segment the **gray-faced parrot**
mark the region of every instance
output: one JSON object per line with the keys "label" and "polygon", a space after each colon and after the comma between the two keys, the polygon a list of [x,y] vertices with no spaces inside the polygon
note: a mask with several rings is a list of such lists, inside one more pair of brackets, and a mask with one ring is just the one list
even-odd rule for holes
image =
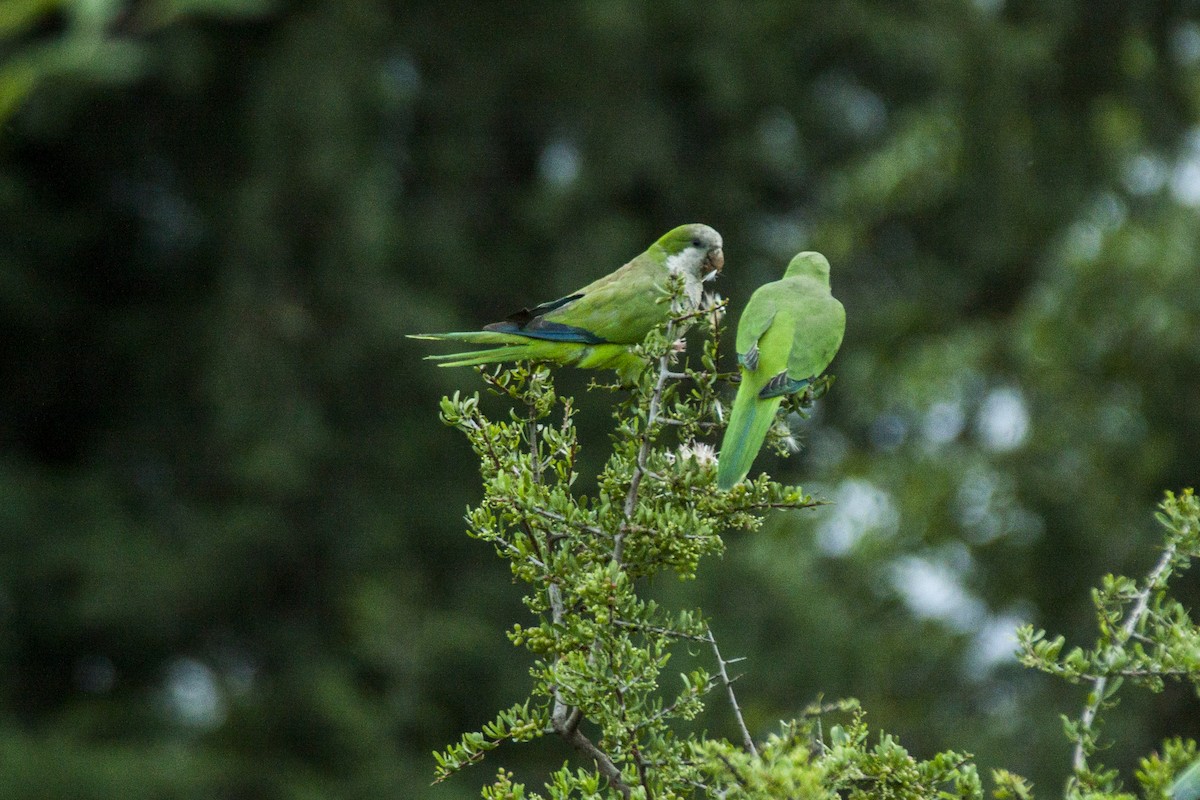
{"label": "gray-faced parrot", "polygon": [[491,348],[426,357],[445,367],[478,365],[507,361],[529,360],[593,369],[613,368],[625,379],[635,376],[645,363],[631,352],[653,328],[667,321],[672,313],[671,304],[665,301],[667,278],[676,272],[684,277],[686,298],[693,308],[700,302],[703,281],[714,277],[723,267],[722,237],[715,229],[703,224],[687,224],[671,230],[626,265],[564,297],[510,314],[505,320],[485,326],[481,331],[417,334],[410,338],[459,341],[497,346]]}
{"label": "gray-faced parrot", "polygon": [[741,380],[721,446],[718,461],[718,488],[729,490],[747,475],[773,422],[784,396],[801,391],[824,371],[839,349],[845,331],[845,314],[842,304],[831,295],[829,262],[817,252],[801,252],[792,259],[782,279],[762,286],[753,293],[739,321],[736,343]]}

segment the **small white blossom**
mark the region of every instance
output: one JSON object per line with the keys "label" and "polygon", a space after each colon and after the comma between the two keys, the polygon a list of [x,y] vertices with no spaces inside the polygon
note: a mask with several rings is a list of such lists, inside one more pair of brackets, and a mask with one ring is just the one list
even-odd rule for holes
{"label": "small white blossom", "polygon": [[682,459],[691,459],[701,465],[712,465],[716,463],[717,455],[715,448],[709,444],[701,442],[692,441],[679,447],[679,457]]}
{"label": "small white blossom", "polygon": [[782,421],[776,423],[773,427],[773,432],[780,437],[779,444],[789,452],[794,454],[800,450],[800,446],[799,441],[795,433],[787,423]]}

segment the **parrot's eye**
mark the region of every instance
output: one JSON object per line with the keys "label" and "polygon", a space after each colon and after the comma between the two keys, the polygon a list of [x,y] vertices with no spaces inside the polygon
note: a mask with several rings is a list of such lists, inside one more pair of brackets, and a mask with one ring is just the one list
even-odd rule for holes
{"label": "parrot's eye", "polygon": [[693,239],[691,243],[693,247],[700,247],[702,244],[700,240],[698,239]]}

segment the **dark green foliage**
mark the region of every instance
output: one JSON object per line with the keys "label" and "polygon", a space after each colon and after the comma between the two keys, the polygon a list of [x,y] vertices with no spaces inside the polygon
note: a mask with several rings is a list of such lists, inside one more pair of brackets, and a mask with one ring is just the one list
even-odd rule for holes
{"label": "dark green foliage", "polygon": [[[430,368],[404,333],[472,328],[595,279],[672,225],[703,220],[725,235],[731,316],[801,248],[826,252],[849,319],[834,389],[799,431],[802,451],[784,466],[765,453],[757,467],[835,502],[810,514],[775,515],[690,582],[659,579],[654,597],[665,607],[705,609],[726,651],[746,655],[746,724],[761,736],[819,695],[860,697],[873,725],[897,734],[919,759],[951,747],[1030,778],[1044,798],[1069,776],[1070,751],[1054,713],[1077,709],[1080,688],[1017,668],[1004,635],[1022,621],[1081,642],[1093,637],[1088,591],[1105,573],[1146,574],[1157,537],[1149,515],[1162,487],[1194,484],[1200,447],[1200,291],[1194,183],[1200,76],[1196,9],[1189,4],[1011,0],[501,3],[211,0],[4,0],[0,5],[0,666],[4,797],[81,797],[119,772],[166,797],[477,797],[477,774],[428,789],[430,752],[523,698],[527,666],[500,633],[523,611],[501,563],[461,533],[463,508],[481,500],[470,446],[429,420],[440,396],[479,388],[470,374]],[[1133,692],[1106,717],[1104,761],[1128,777],[1165,736],[1200,736],[1196,698],[1169,681],[1163,693]],[[576,401],[582,494],[610,432],[610,395],[582,390],[588,376],[563,373],[556,388]],[[512,748],[514,782],[557,769],[570,751]],[[717,702],[695,724],[727,738],[735,734]],[[214,689],[189,715],[168,688]],[[951,602],[923,605],[913,586],[933,580]],[[1200,594],[1184,580],[1178,598],[1193,609]]]}

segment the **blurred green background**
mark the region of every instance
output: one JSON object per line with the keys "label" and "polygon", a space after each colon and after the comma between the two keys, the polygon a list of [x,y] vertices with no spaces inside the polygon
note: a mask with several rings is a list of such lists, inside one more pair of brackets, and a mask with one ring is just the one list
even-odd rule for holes
{"label": "blurred green background", "polygon": [[[800,431],[804,452],[758,465],[836,502],[814,513],[774,517],[760,534],[729,536],[727,554],[692,583],[654,587],[663,597],[707,609],[726,655],[748,655],[739,693],[757,735],[821,695],[860,697],[872,720],[924,757],[951,746],[1034,778],[1042,798],[1057,795],[1068,766],[1058,712],[1078,713],[1083,692],[1014,665],[1011,632],[1023,620],[1086,644],[1093,628],[1087,591],[1106,571],[1144,572],[1159,540],[1150,512],[1162,489],[1195,484],[1200,438],[1200,7],[1181,0],[983,0],[772,2],[272,2],[261,0],[1,0],[0,30],[0,796],[11,799],[287,798],[472,797],[502,762],[529,781],[572,756],[559,741],[502,749],[494,762],[431,789],[431,752],[526,694],[526,664],[502,633],[524,614],[504,563],[462,533],[461,513],[481,492],[467,443],[436,421],[440,395],[481,386],[471,370],[434,370],[405,332],[475,328],[529,302],[554,298],[616,267],[674,224],[705,221],[725,234],[727,267],[718,287],[737,309],[800,248],[825,251],[849,319],[835,387]],[[1200,735],[1200,703],[1174,685],[1158,697],[1131,691],[1106,728],[1120,743],[1105,758],[1127,770],[1166,734]],[[581,395],[584,444],[593,467],[606,455],[609,396]],[[729,734],[730,719],[718,700],[704,725]],[[582,394],[587,377],[564,371],[562,390]],[[1200,588],[1194,576],[1179,592],[1195,604]]]}

